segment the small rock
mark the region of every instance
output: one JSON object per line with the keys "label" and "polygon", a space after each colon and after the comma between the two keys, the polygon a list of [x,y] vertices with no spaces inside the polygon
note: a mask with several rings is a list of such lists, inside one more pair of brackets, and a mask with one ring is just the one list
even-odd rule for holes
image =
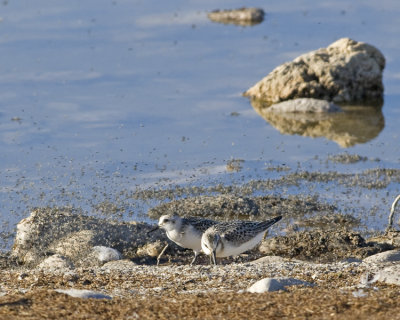
{"label": "small rock", "polygon": [[327,113],[340,112],[341,108],[333,103],[325,100],[321,100],[312,98],[300,98],[286,101],[271,105],[266,111],[271,112],[278,112],[299,113]]}
{"label": "small rock", "polygon": [[257,24],[262,22],[264,18],[264,14],[265,14],[263,10],[258,8],[239,8],[241,9],[227,10],[216,10],[209,13],[208,14],[209,19],[215,22],[229,24],[227,23],[234,24],[245,26]]}
{"label": "small rock", "polygon": [[138,248],[137,252],[136,252],[139,257],[149,256],[152,257],[157,257],[161,252],[165,245],[165,244],[158,240],[158,241],[144,245],[143,247]]}
{"label": "small rock", "polygon": [[229,172],[238,172],[242,170],[242,166],[244,162],[244,160],[240,159],[232,159],[228,161],[227,160],[226,169]]}
{"label": "small rock", "polygon": [[109,247],[101,246],[95,246],[94,248],[93,246],[93,251],[96,255],[96,256],[100,263],[105,263],[111,261],[120,260],[122,256],[120,252],[119,251]]}
{"label": "small rock", "polygon": [[112,297],[101,293],[89,290],[73,289],[56,289],[55,291],[59,293],[67,294],[67,295],[78,298],[85,298],[104,299],[112,299]]}
{"label": "small rock", "polygon": [[258,281],[246,290],[251,293],[260,293],[277,291],[281,290],[286,291],[286,287],[291,286],[314,286],[314,284],[302,280],[291,278],[265,278]]}
{"label": "small rock", "polygon": [[38,266],[39,269],[50,271],[64,270],[67,269],[73,269],[74,267],[70,260],[65,257],[58,254],[56,254],[47,258],[41,262]]}
{"label": "small rock", "polygon": [[368,160],[368,157],[361,156],[357,154],[350,154],[346,152],[345,152],[341,154],[329,155],[327,159],[328,161],[332,161],[333,163],[350,164],[356,163],[361,161],[364,162]]}
{"label": "small rock", "polygon": [[121,253],[119,251],[109,247],[103,246],[94,246],[88,254],[83,259],[78,262],[80,266],[91,267],[93,267],[100,266],[110,261],[120,260],[122,257]]}
{"label": "small rock", "polygon": [[383,252],[382,252],[368,257],[363,259],[363,262],[368,263],[382,263],[389,262],[400,261],[400,250],[391,250]]}
{"label": "small rock", "polygon": [[24,272],[23,272],[21,273],[20,273],[17,279],[20,281],[21,281],[27,277],[29,276],[29,274]]}
{"label": "small rock", "polygon": [[365,297],[369,295],[362,289],[357,290],[359,291],[353,291],[352,294],[354,297],[359,298]]}

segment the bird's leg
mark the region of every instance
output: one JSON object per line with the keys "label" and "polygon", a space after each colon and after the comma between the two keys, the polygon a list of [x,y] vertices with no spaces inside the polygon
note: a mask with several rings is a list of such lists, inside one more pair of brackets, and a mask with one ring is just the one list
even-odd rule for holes
{"label": "bird's leg", "polygon": [[162,256],[168,247],[169,245],[168,242],[162,250],[160,254],[158,255],[157,260],[157,267],[159,264],[160,260]]}
{"label": "bird's leg", "polygon": [[192,266],[196,260],[196,259],[198,255],[198,253],[196,252],[194,252],[195,255],[193,259],[190,264],[190,266]]}
{"label": "bird's leg", "polygon": [[212,254],[212,261],[214,265],[217,265],[216,256],[216,252],[214,251],[216,250],[212,251],[211,256]]}

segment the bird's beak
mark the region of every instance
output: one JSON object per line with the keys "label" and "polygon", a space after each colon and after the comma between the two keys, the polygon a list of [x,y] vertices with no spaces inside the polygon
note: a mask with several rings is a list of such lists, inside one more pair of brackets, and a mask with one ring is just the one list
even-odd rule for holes
{"label": "bird's beak", "polygon": [[214,265],[217,265],[216,258],[216,249],[214,249],[211,254],[212,256],[212,261]]}
{"label": "bird's beak", "polygon": [[147,232],[147,234],[149,234],[159,229],[159,228],[158,224],[156,227]]}

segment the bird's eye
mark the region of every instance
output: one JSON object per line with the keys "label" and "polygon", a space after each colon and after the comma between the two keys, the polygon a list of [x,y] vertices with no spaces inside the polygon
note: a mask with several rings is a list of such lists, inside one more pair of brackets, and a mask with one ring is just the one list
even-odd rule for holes
{"label": "bird's eye", "polygon": [[164,219],[164,223],[166,223],[170,221],[168,219]]}

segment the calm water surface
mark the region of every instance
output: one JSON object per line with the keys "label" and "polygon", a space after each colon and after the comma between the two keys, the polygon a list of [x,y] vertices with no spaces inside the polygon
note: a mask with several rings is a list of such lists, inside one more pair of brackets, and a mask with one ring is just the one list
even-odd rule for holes
{"label": "calm water surface", "polygon": [[[266,179],[300,170],[353,173],[372,168],[400,168],[400,36],[400,1],[278,1],[255,1],[244,4],[264,8],[266,14],[264,23],[250,27],[220,24],[209,21],[206,13],[216,9],[239,8],[245,3],[239,1],[40,1],[10,1],[0,4],[0,149],[0,222],[5,248],[9,245],[15,223],[29,214],[31,208],[37,206],[72,205],[91,214],[99,214],[98,205],[106,203],[118,206],[117,216],[127,219],[145,219],[146,210],[158,201],[135,201],[126,194],[139,189],[190,185],[241,184],[253,179]],[[273,125],[259,116],[242,93],[280,64],[309,51],[324,47],[343,36],[373,44],[384,53],[387,63],[384,73],[385,97],[380,124],[371,137],[346,147],[326,137],[314,138],[281,132]],[[392,200],[400,191],[399,183],[391,183],[383,190],[354,189],[328,184],[307,183],[297,187],[278,188],[270,193],[319,195],[320,200],[337,203],[341,210],[361,217],[365,227],[382,230]],[[325,161],[330,156],[345,152],[366,157],[370,160],[347,165]],[[233,159],[243,159],[242,170],[236,173],[227,171],[226,163]],[[290,171],[265,170],[272,167],[286,167]],[[355,126],[370,126],[362,122],[355,122]]]}

